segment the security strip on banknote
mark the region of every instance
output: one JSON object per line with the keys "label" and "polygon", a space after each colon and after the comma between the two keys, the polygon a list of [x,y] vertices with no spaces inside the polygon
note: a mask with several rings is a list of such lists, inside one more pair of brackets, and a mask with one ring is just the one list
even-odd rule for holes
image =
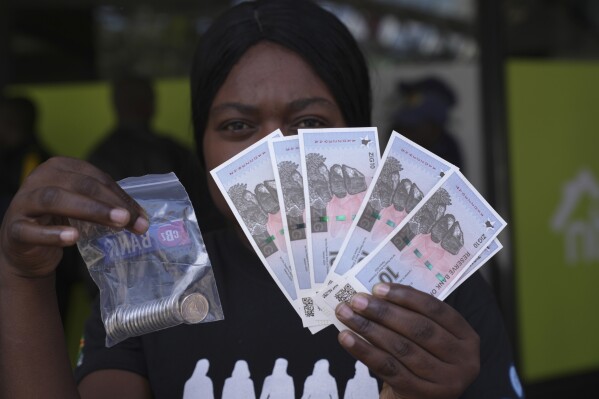
{"label": "security strip on banknote", "polygon": [[307,226],[306,235],[312,289],[317,290],[322,286],[339,251],[351,224],[362,203],[363,199],[379,165],[380,155],[377,127],[372,127],[352,128],[298,129],[299,138],[306,213],[305,217]]}
{"label": "security strip on banknote", "polygon": [[303,313],[299,309],[294,275],[289,258],[289,254],[283,231],[282,218],[268,144],[268,140],[283,136],[279,129],[270,134],[211,171],[212,176],[256,253],[287,299],[301,318]]}
{"label": "security strip on banknote", "polygon": [[329,318],[315,305],[311,290],[311,269],[309,264],[306,235],[306,211],[303,180],[301,173],[301,157],[299,145],[299,139],[296,135],[287,137],[271,138],[268,142],[282,218],[282,229],[288,250],[289,259],[294,275],[295,288],[298,294],[300,307],[303,313],[302,318],[304,327],[309,327],[330,324]]}
{"label": "security strip on banknote", "polygon": [[[378,245],[367,257],[357,264],[343,277],[337,278],[332,284],[332,290],[317,298],[319,304],[327,308],[327,313],[334,314],[334,310],[339,303],[347,301],[357,292],[371,292],[374,285],[380,282],[397,283],[408,285],[439,298],[444,298],[468,268],[493,242],[506,223],[473,187],[457,169],[449,175],[441,186],[423,199],[410,216],[403,221],[392,234]],[[333,317],[332,322],[339,328],[346,328]]]}

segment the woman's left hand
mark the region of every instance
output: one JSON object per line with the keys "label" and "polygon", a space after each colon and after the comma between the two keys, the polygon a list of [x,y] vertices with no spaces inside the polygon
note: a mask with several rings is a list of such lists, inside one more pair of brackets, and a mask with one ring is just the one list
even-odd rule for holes
{"label": "woman's left hand", "polygon": [[425,398],[446,399],[459,397],[476,378],[480,370],[479,337],[466,320],[452,307],[428,294],[405,285],[381,283],[375,286],[372,295],[361,293],[354,295],[349,304],[341,303],[336,310],[337,317],[354,332],[345,330],[339,333],[339,342],[352,355],[366,365],[385,382],[380,398],[420,399]]}

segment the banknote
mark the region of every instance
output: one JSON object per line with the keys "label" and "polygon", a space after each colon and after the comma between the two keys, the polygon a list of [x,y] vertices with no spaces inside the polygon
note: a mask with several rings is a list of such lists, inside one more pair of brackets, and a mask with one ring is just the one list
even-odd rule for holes
{"label": "banknote", "polygon": [[302,173],[306,205],[307,242],[309,261],[311,268],[312,288],[316,289],[323,284],[332,264],[340,249],[344,239],[378,167],[380,156],[377,127],[372,127],[358,128],[310,129],[299,129],[298,133],[300,145]]}
{"label": "banknote", "polygon": [[283,136],[278,129],[211,171],[211,174],[256,253],[287,299],[302,318],[297,299],[296,284],[294,280],[294,275],[289,258],[289,254],[283,231],[282,217],[274,175],[268,145],[268,140]]}
{"label": "banknote", "polygon": [[298,136],[288,136],[290,137],[272,138],[268,142],[275,180],[278,192],[279,205],[282,215],[282,226],[288,250],[289,259],[293,270],[299,299],[299,303],[302,308],[304,327],[325,324],[329,323],[327,316],[320,313],[318,307],[315,307],[311,291],[311,282],[306,235],[306,223],[305,216],[306,212],[303,182],[301,172],[301,159]]}
{"label": "banknote", "polygon": [[357,292],[371,292],[374,285],[380,282],[390,282],[408,285],[442,299],[460,277],[477,258],[495,239],[506,223],[492,208],[458,170],[451,172],[440,187],[425,197],[406,219],[364,259],[353,267],[345,276],[337,278],[333,283],[332,290],[325,292],[317,298],[318,305],[328,307],[329,315],[340,302],[346,301]]}
{"label": "banknote", "polygon": [[306,236],[306,225],[305,216],[306,212],[303,183],[301,172],[301,158],[299,144],[299,138],[294,136],[269,139],[269,145],[275,178],[279,192],[279,203],[284,214],[282,222],[284,231],[290,233],[284,237],[289,237],[288,247],[291,255],[291,261],[296,271],[298,290],[309,290],[311,286],[310,267],[308,261],[308,254]]}
{"label": "banknote", "polygon": [[335,258],[328,276],[329,281],[334,277],[330,274],[343,275],[357,263],[368,255],[383,239],[387,237],[416,206],[423,197],[431,191],[454,166],[446,161],[394,131],[389,140],[372,183],[366,192],[365,199],[359,209],[346,237],[341,246],[339,255]]}

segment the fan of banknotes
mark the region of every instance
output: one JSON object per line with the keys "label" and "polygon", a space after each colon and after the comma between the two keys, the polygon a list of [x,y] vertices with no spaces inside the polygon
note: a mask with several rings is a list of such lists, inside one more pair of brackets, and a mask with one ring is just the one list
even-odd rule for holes
{"label": "fan of banknotes", "polygon": [[216,168],[211,173],[257,254],[305,326],[314,334],[331,324],[343,328],[334,315],[334,308],[357,292],[370,292],[378,282],[394,282],[412,286],[442,300],[503,247],[496,237],[506,224],[456,167],[394,131],[381,158],[377,127],[353,128],[299,129],[298,135],[285,137],[277,130]]}

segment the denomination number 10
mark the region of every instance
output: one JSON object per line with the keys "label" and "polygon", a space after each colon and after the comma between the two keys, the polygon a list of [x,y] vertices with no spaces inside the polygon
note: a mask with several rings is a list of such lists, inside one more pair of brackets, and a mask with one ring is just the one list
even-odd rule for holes
{"label": "denomination number 10", "polygon": [[399,274],[396,272],[392,270],[390,266],[387,266],[385,270],[380,273],[379,274],[379,280],[382,282],[387,283],[391,283],[395,281],[399,278]]}

